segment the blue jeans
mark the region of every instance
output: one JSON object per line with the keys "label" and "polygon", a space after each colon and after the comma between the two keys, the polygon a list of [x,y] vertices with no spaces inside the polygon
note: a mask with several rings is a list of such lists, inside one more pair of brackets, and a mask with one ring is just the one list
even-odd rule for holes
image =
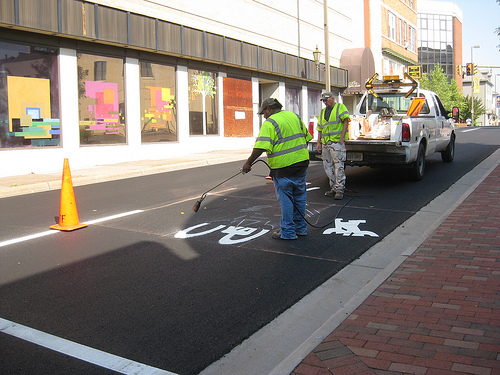
{"label": "blue jeans", "polygon": [[292,239],[297,238],[297,234],[306,235],[307,231],[307,225],[304,219],[306,208],[306,198],[307,194],[306,187],[306,178],[307,172],[290,177],[273,177],[277,198],[281,207],[281,217],[280,221],[281,233],[281,238],[286,239]]}

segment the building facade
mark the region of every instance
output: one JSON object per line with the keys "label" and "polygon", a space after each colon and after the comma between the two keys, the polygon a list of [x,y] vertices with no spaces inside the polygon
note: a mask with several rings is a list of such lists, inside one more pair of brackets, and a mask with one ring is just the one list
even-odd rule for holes
{"label": "building facade", "polygon": [[381,0],[381,29],[382,67],[378,72],[384,75],[399,75],[401,78],[407,70],[407,67],[417,65],[418,60],[417,47],[417,0]]}
{"label": "building facade", "polygon": [[[262,121],[256,114],[260,101],[266,97],[277,97],[286,109],[299,113],[307,124],[308,117],[319,113],[321,106],[319,99],[325,80],[324,62],[317,68],[312,58],[316,45],[324,46],[323,4],[312,0],[300,0],[292,4],[283,0],[269,5],[253,0],[223,1],[181,1],[105,0],[93,1],[71,0],[0,0],[0,176],[47,172],[61,170],[63,158],[68,157],[73,168],[145,159],[160,159],[184,153],[252,147]],[[334,3],[328,6],[331,90],[339,94],[347,87],[347,71],[339,67],[342,51],[364,45],[363,0],[355,0],[344,4]]]}
{"label": "building facade", "polygon": [[479,98],[484,106],[485,112],[476,119],[475,126],[491,126],[498,125],[498,118],[496,113],[497,97],[495,93],[494,83],[492,81],[493,75],[490,69],[479,69],[477,74],[474,76],[465,76],[463,82],[463,94],[470,96],[474,95],[475,98]]}
{"label": "building facade", "polygon": [[430,73],[438,62],[447,77],[449,82],[454,78],[460,88],[462,87],[462,76],[461,72],[462,62],[462,32],[463,14],[460,8],[456,4],[449,2],[439,1],[419,0],[418,23],[419,30],[418,53],[419,62],[422,68],[422,73]]}

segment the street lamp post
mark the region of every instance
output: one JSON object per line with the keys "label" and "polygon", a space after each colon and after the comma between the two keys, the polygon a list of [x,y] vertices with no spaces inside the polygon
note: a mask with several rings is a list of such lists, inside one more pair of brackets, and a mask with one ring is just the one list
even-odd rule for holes
{"label": "street lamp post", "polygon": [[497,123],[497,125],[500,125],[499,120],[500,116],[499,111],[500,105],[499,107],[500,99],[500,94],[497,90],[497,77],[500,76],[500,74],[496,74],[495,76],[495,80],[494,84],[496,97],[495,100],[496,98],[494,105]]}
{"label": "street lamp post", "polygon": [[330,73],[329,52],[329,41],[328,20],[328,11],[327,0],[324,0],[324,22],[325,44],[325,69],[326,67],[325,75],[325,79],[326,91],[330,91],[331,90],[330,79]]}
{"label": "street lamp post", "polygon": [[472,126],[475,126],[474,113],[474,72],[473,53],[473,49],[476,48],[480,48],[479,44],[474,46],[471,46],[471,66],[472,70],[471,81],[471,114]]}
{"label": "street lamp post", "polygon": [[[330,77],[329,46],[328,18],[328,13],[327,0],[324,0],[324,28],[325,50],[325,81],[326,91],[330,91],[331,89]],[[317,45],[316,49],[313,53],[315,63],[318,71],[320,70],[320,61],[321,53],[319,50]]]}

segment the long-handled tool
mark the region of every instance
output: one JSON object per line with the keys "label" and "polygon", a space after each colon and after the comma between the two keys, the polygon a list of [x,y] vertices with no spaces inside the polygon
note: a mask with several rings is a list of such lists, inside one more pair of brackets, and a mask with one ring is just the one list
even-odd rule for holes
{"label": "long-handled tool", "polygon": [[207,193],[208,193],[216,188],[221,185],[235,177],[241,174],[245,174],[244,173],[240,168],[240,171],[234,175],[225,180],[203,193],[199,200],[193,205],[192,209],[194,212],[198,212],[199,209],[203,200],[206,198]]}
{"label": "long-handled tool", "polygon": [[[297,208],[292,198],[290,197],[292,203],[297,210],[300,215],[306,222],[309,226],[316,228],[323,228],[333,223],[340,213],[343,208],[347,206],[347,204],[353,200],[353,199],[362,196],[357,195],[345,194],[351,196],[340,208],[332,221],[320,226],[312,224]],[[203,193],[199,200],[194,204],[192,209],[194,212],[198,212],[202,202],[206,197],[207,193],[208,193],[231,179],[241,174],[246,174],[240,168],[240,171],[234,175],[225,180]],[[257,159],[252,165],[252,166],[259,162],[263,162],[269,169],[271,169],[267,162],[261,159]],[[370,197],[369,195],[364,197]]]}

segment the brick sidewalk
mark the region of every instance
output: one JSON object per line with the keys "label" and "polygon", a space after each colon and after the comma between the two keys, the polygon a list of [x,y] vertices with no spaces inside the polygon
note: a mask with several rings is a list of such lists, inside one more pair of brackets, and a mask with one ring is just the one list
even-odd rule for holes
{"label": "brick sidewalk", "polygon": [[307,356],[291,374],[296,375],[318,375],[373,374],[380,375],[413,374],[436,375],[457,374],[500,375],[500,165],[493,171],[475,190],[405,262],[331,334]]}

